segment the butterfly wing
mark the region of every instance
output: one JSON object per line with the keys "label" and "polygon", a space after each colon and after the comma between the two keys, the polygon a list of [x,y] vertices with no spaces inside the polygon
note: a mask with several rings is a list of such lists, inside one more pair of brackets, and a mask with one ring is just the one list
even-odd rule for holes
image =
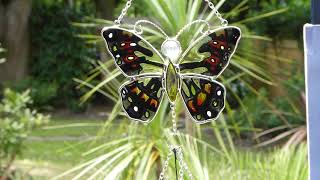
{"label": "butterfly wing", "polygon": [[104,37],[108,50],[110,54],[114,59],[116,64],[126,76],[132,77],[136,76],[145,75],[161,75],[163,67],[163,58],[160,53],[156,51],[154,47],[140,36],[131,31],[117,27],[107,27],[102,30],[102,36]]}
{"label": "butterfly wing", "polygon": [[116,66],[128,77],[134,78],[135,80],[124,83],[120,88],[120,94],[122,101],[123,108],[129,117],[135,120],[145,122],[150,122],[156,114],[159,108],[163,95],[162,81],[161,77],[163,73],[163,58],[159,52],[149,43],[140,36],[131,31],[117,27],[107,27],[102,30],[102,36],[104,37],[108,51],[115,61]]}
{"label": "butterfly wing", "polygon": [[231,57],[234,53],[241,37],[241,31],[239,28],[231,26],[226,26],[215,30],[209,31],[193,43],[182,56],[181,60],[184,60],[180,65],[180,72],[182,79],[181,94],[185,105],[194,121],[201,124],[216,119],[225,107],[225,101],[226,91],[224,86],[213,79],[218,77],[228,65]]}
{"label": "butterfly wing", "polygon": [[225,96],[226,92],[224,86],[216,81],[212,80],[208,78],[191,76],[183,76],[182,79],[181,94],[186,107],[194,121],[201,124],[208,122],[217,118],[224,108],[225,106]]}
{"label": "butterfly wing", "polygon": [[135,120],[145,122],[150,122],[155,116],[160,106],[162,100],[163,94],[162,81],[161,77],[145,77],[138,80],[130,81],[124,84],[120,89],[120,95],[122,98],[123,108],[129,117]]}
{"label": "butterfly wing", "polygon": [[191,45],[183,55],[180,61],[183,60],[182,64],[180,64],[180,74],[196,74],[198,75],[216,78],[222,73],[229,63],[231,57],[234,53],[241,37],[241,31],[238,27],[229,26],[221,28],[215,30],[209,31],[204,35],[197,40]]}

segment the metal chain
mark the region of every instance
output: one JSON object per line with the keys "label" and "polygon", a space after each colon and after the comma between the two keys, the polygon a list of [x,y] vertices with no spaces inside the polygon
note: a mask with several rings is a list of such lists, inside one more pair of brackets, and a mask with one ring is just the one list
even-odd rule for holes
{"label": "metal chain", "polygon": [[172,103],[171,102],[170,107],[172,115],[172,126],[173,134],[171,135],[177,135],[178,134],[177,125],[176,118],[175,105],[176,104]]}
{"label": "metal chain", "polygon": [[180,170],[180,179],[183,180],[183,175],[184,173],[183,168],[186,171],[189,177],[189,180],[193,180],[193,176],[186,163],[184,162],[183,157],[182,148],[180,146],[176,149],[178,149],[177,151],[178,153],[179,165],[181,169]]}
{"label": "metal chain", "polygon": [[192,174],[187,165],[184,161],[183,159],[183,155],[181,146],[171,145],[169,145],[169,149],[170,151],[164,163],[164,164],[161,174],[160,172],[159,180],[163,180],[168,179],[165,176],[166,173],[168,169],[169,164],[169,160],[170,160],[173,154],[173,150],[175,149],[177,153],[177,158],[179,161],[179,168],[180,166],[179,175],[179,180],[184,180],[184,171],[186,171],[189,178],[189,180],[193,180],[194,179]]}
{"label": "metal chain", "polygon": [[121,22],[126,14],[127,14],[128,9],[130,8],[133,2],[133,0],[128,0],[125,6],[122,10],[121,13],[118,18],[114,21],[114,23],[119,25],[120,23],[121,25]]}
{"label": "metal chain", "polygon": [[203,0],[207,3],[208,3],[209,8],[213,11],[214,11],[215,15],[217,16],[220,21],[222,26],[226,26],[228,25],[228,21],[222,17],[222,16],[216,8],[214,4],[209,0]]}
{"label": "metal chain", "polygon": [[170,161],[172,154],[173,156],[173,151],[172,153],[171,149],[164,163],[164,164],[161,174],[160,172],[159,180],[164,180],[165,178],[165,174],[168,168],[169,164],[169,159]]}

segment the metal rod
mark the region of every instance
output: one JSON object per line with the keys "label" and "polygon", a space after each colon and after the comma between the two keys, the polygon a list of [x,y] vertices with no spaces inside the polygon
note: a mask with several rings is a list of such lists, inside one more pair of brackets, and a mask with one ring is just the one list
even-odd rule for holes
{"label": "metal rod", "polygon": [[320,0],[312,0],[311,3],[311,23],[314,24],[320,24]]}
{"label": "metal rod", "polygon": [[319,81],[320,73],[320,53],[319,49],[320,45],[320,25],[311,25],[309,24],[304,26],[305,56],[306,60],[305,61],[306,86],[307,108],[307,122],[308,128],[309,162],[309,180],[320,180],[320,173],[319,169],[320,165],[320,130],[320,113],[319,109],[320,105],[320,95],[319,97],[320,87]]}
{"label": "metal rod", "polygon": [[178,171],[177,167],[178,169],[177,164],[177,150],[175,148],[173,149],[175,160],[175,168],[176,176],[176,180],[178,180]]}

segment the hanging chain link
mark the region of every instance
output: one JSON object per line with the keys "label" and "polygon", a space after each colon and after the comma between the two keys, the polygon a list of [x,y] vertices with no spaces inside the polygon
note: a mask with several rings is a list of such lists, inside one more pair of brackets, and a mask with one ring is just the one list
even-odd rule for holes
{"label": "hanging chain link", "polygon": [[179,163],[180,169],[180,173],[179,171],[180,176],[180,180],[183,180],[184,169],[186,171],[188,176],[189,176],[189,180],[193,180],[193,176],[186,163],[184,162],[183,157],[182,149],[179,145],[176,149],[177,149]]}
{"label": "hanging chain link", "polygon": [[172,117],[172,128],[173,132],[172,135],[177,135],[178,133],[176,118],[175,105],[174,103],[171,103],[170,106],[171,111],[172,115],[171,113]]}
{"label": "hanging chain link", "polygon": [[222,26],[226,26],[228,25],[228,21],[225,19],[224,19],[215,6],[210,0],[204,0],[208,5],[211,10],[214,11],[215,15],[217,16],[220,21]]}
{"label": "hanging chain link", "polygon": [[120,25],[124,17],[127,13],[128,10],[131,6],[133,2],[133,0],[128,0],[125,6],[122,10],[120,15],[119,16],[114,22],[114,23],[119,25],[119,23]]}
{"label": "hanging chain link", "polygon": [[184,172],[186,172],[188,177],[189,177],[189,180],[193,180],[194,179],[192,174],[187,165],[184,161],[183,158],[182,148],[180,146],[170,145],[169,146],[170,151],[164,163],[164,164],[161,174],[160,172],[159,180],[165,180],[169,179],[165,176],[168,169],[169,163],[170,160],[173,155],[173,151],[176,150],[177,154],[177,158],[179,162],[179,168],[180,166],[179,175],[179,180],[184,180]]}
{"label": "hanging chain link", "polygon": [[169,159],[170,161],[172,154],[173,156],[173,152],[171,151],[170,151],[164,163],[162,170],[161,174],[160,172],[159,180],[164,180],[165,179],[165,175],[168,169],[169,163]]}

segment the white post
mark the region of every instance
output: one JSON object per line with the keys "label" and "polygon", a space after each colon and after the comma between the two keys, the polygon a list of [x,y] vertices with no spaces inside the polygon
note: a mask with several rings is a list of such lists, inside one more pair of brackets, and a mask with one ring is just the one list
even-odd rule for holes
{"label": "white post", "polygon": [[320,180],[320,25],[316,25],[306,24],[304,27],[304,35],[305,57],[305,69],[306,83],[307,115],[308,137],[309,159],[309,180]]}

